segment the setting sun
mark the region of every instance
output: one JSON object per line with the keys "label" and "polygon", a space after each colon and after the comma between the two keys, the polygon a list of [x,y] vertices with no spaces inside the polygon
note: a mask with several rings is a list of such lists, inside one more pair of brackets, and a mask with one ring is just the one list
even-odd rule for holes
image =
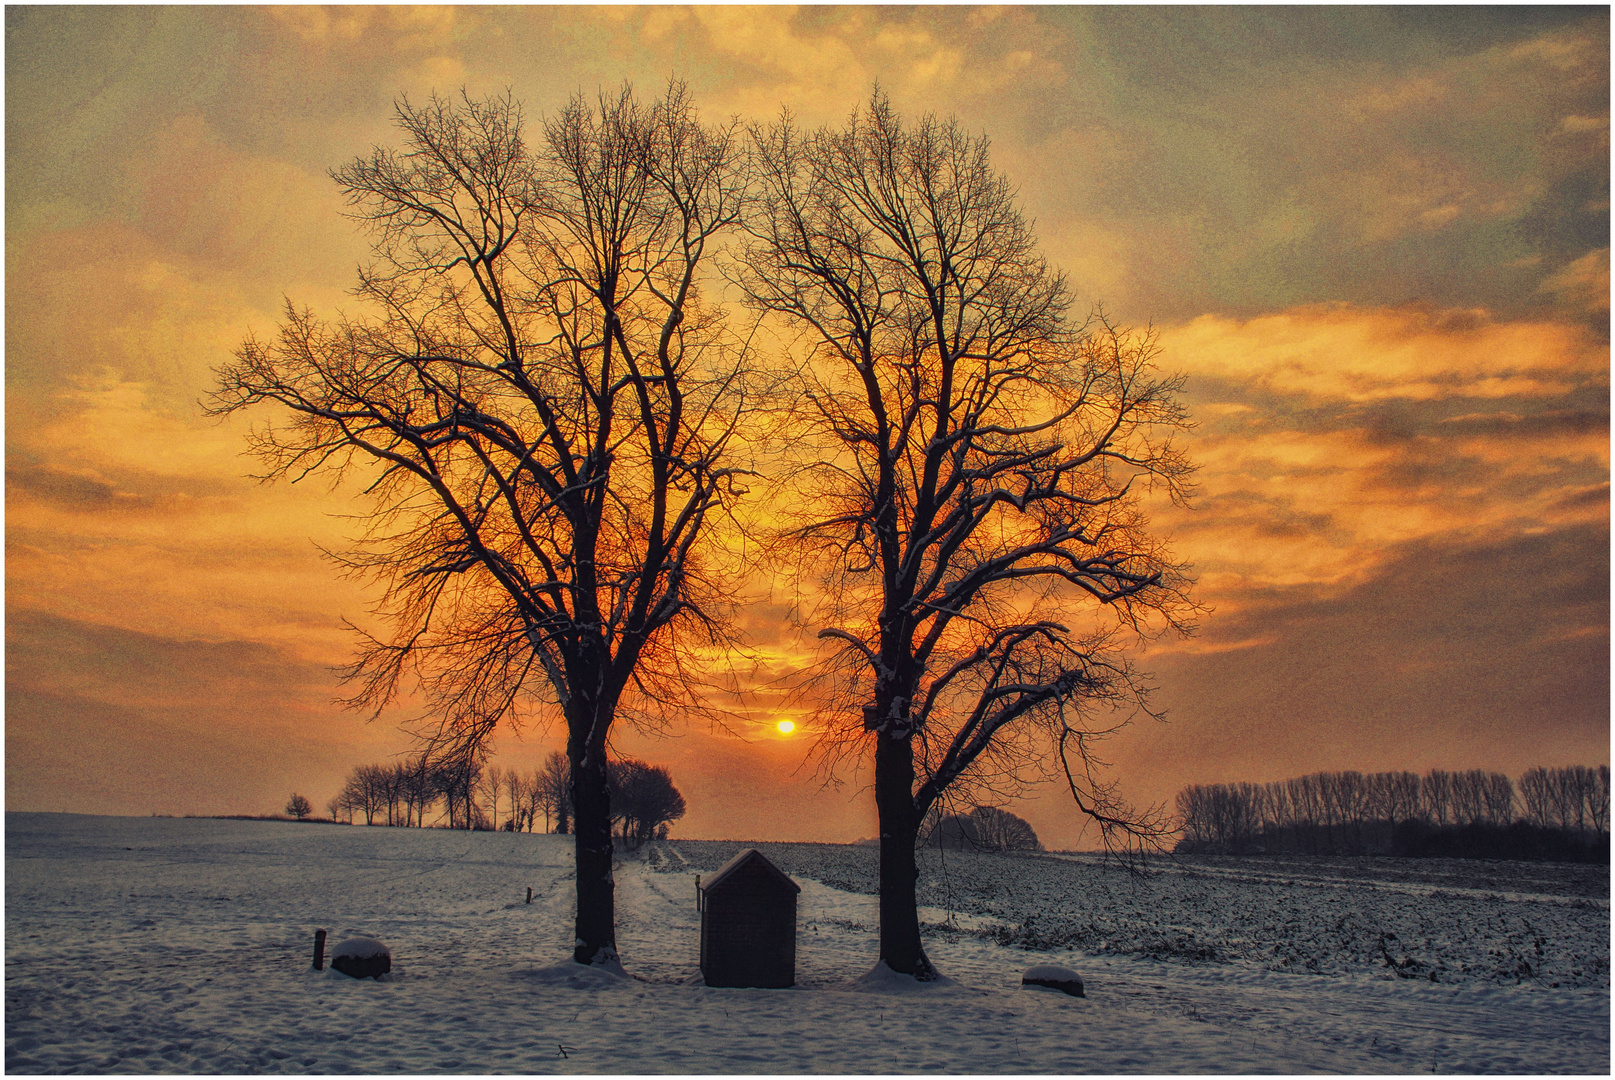
{"label": "setting sun", "polygon": [[777,723],[777,728],[781,733],[788,734],[794,731],[795,725],[793,721],[787,720],[782,720]]}

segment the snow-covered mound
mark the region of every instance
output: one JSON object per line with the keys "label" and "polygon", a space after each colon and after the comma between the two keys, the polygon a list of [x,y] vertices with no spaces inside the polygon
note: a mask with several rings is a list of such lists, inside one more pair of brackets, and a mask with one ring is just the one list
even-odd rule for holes
{"label": "snow-covered mound", "polygon": [[336,946],[331,952],[332,959],[348,957],[359,959],[368,959],[390,955],[389,951],[383,943],[374,938],[361,936],[347,939]]}
{"label": "snow-covered mound", "polygon": [[[7,814],[5,1060],[8,1073],[720,1073],[1607,1072],[1609,1067],[1608,883],[1540,867],[1536,890],[1502,867],[1488,886],[1424,880],[1432,871],[1297,862],[1259,872],[1203,862],[1139,883],[1090,861],[947,855],[946,875],[928,861],[924,886],[927,955],[948,980],[886,993],[881,978],[859,980],[878,959],[872,849],[755,844],[800,882],[796,988],[777,992],[699,986],[695,879],[749,844],[660,843],[623,858],[615,872],[621,969],[573,965],[571,838],[257,822]],[[332,940],[373,935],[391,947],[393,973],[380,981],[312,972],[309,947],[315,927],[329,927]],[[1088,997],[1020,990],[1028,961],[1080,970]],[[1532,974],[1504,982],[1489,952],[1525,923]],[[1391,960],[1440,961],[1439,982],[1371,962],[1381,931]],[[1168,928],[1206,946],[1205,955],[1141,948]],[[1274,968],[1274,943],[1312,961]]]}
{"label": "snow-covered mound", "polygon": [[343,941],[333,950],[330,965],[332,969],[354,978],[379,978],[391,972],[391,953],[378,939],[366,936],[357,936]]}
{"label": "snow-covered mound", "polygon": [[1085,996],[1083,982],[1075,971],[1062,965],[1044,964],[1037,964],[1026,969],[1022,976],[1022,985],[1040,988],[1047,988],[1079,997]]}

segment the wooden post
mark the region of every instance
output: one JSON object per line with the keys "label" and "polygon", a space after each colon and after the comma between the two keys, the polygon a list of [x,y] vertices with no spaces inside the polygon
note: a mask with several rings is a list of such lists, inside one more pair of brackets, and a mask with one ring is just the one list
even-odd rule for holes
{"label": "wooden post", "polygon": [[327,933],[326,929],[317,929],[315,933],[315,941],[313,959],[313,969],[318,970],[324,970],[324,955]]}
{"label": "wooden post", "polygon": [[532,899],[532,889],[529,885],[526,892],[526,903],[531,905]]}

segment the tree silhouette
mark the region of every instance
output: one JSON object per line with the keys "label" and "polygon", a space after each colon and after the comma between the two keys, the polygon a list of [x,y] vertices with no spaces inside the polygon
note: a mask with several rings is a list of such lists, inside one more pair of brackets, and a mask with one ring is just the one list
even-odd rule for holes
{"label": "tree silhouette", "polygon": [[557,824],[556,832],[563,834],[568,833],[571,810],[571,797],[570,766],[566,755],[556,752],[551,752],[535,775],[536,803],[545,816],[545,831],[549,831],[552,814]]}
{"label": "tree silhouette", "polygon": [[294,793],[286,805],[285,812],[295,819],[300,821],[310,816],[313,810],[311,802],[303,795]]}
{"label": "tree silhouette", "polygon": [[[832,669],[861,708],[844,714],[839,751],[873,751],[880,834],[880,952],[892,970],[928,978],[915,900],[917,827],[933,803],[949,788],[1058,775],[1110,843],[1154,835],[1160,823],[1131,814],[1100,779],[1090,748],[1105,728],[1089,723],[1092,705],[1143,704],[1146,687],[1118,654],[1122,630],[1189,629],[1186,571],[1149,532],[1138,495],[1154,485],[1183,497],[1191,468],[1171,439],[1188,421],[1175,396],[1182,383],[1154,371],[1155,340],[1098,321],[1086,331],[1070,324],[1066,281],[1043,261],[1007,181],[990,167],[987,141],[929,117],[906,129],[879,92],[845,127],[804,134],[788,119],[752,133],[759,200],[739,281],[752,305],[800,329],[807,347],[789,431],[798,448],[794,526],[784,535],[821,597],[806,614],[841,649]],[[1083,610],[1097,603],[1116,619],[1093,619]]]}
{"label": "tree silhouette", "polygon": [[1001,808],[978,806],[963,814],[938,815],[934,806],[922,831],[921,843],[925,846],[992,852],[1015,851],[1042,851],[1042,846],[1032,826],[1022,818]]}
{"label": "tree silhouette", "polygon": [[[336,562],[382,587],[380,636],[361,634],[361,651],[349,671],[355,707],[379,712],[410,682],[419,686],[439,722],[426,733],[428,753],[451,774],[465,777],[497,725],[548,707],[565,718],[577,838],[576,961],[605,963],[616,957],[606,739],[624,709],[643,717],[689,696],[679,662],[686,637],[704,644],[723,639],[720,605],[731,593],[722,562],[702,555],[709,523],[738,492],[728,450],[742,406],[742,355],[698,287],[708,250],[738,214],[743,189],[730,130],[701,125],[681,85],[647,105],[628,91],[590,103],[578,97],[544,127],[539,147],[527,145],[519,107],[508,98],[397,104],[402,147],[377,150],[334,173],[356,219],[371,232],[375,261],[360,271],[357,293],[369,313],[328,322],[289,305],[276,340],[248,340],[220,373],[212,408],[222,415],[264,403],[278,407],[277,423],[256,429],[251,445],[272,478],[359,477],[368,500],[365,533]],[[469,787],[450,796],[451,815],[470,817]]]}
{"label": "tree silhouette", "polygon": [[670,772],[665,768],[633,759],[622,759],[611,764],[611,791],[614,814],[620,824],[620,834],[624,840],[635,845],[643,844],[660,834],[665,835],[665,827],[682,817],[686,811],[685,800],[672,782]]}

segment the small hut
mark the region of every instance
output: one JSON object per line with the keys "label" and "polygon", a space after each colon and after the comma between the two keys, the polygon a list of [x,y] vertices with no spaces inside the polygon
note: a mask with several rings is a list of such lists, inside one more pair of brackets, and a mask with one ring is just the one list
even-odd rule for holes
{"label": "small hut", "polygon": [[726,987],[785,988],[794,985],[796,906],[800,886],[755,849],[744,849],[704,882],[697,880],[698,906],[701,916],[700,966],[707,986]]}

